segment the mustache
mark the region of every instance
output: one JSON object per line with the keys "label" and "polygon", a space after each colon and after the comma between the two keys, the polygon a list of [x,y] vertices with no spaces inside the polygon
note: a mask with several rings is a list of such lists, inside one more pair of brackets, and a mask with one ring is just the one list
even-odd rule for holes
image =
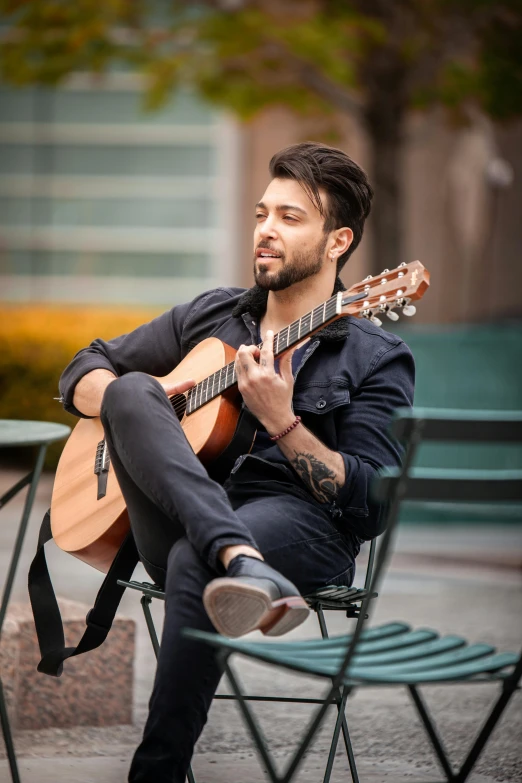
{"label": "mustache", "polygon": [[254,254],[254,260],[257,261],[257,250],[266,250],[276,252],[283,261],[286,257],[286,255],[280,251],[276,251],[271,245],[271,243],[267,240],[261,240],[256,247]]}

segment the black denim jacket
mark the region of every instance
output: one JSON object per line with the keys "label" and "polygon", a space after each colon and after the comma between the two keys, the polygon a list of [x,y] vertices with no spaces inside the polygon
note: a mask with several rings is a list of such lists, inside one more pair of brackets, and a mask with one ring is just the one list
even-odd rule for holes
{"label": "black denim jacket", "polygon": [[[383,466],[397,465],[400,461],[400,449],[388,433],[389,418],[396,407],[412,405],[414,385],[414,362],[410,351],[401,339],[362,319],[345,317],[329,325],[312,337],[295,374],[293,406],[307,428],[329,448],[341,454],[345,463],[346,480],[330,510],[338,528],[363,540],[372,539],[382,531],[381,509],[370,501],[369,485],[375,470]],[[60,392],[66,411],[84,417],[73,405],[74,387],[86,373],[98,368],[107,369],[119,376],[132,371],[139,371],[160,377],[166,375],[203,339],[214,336],[234,347],[257,342],[258,323],[266,308],[267,293],[255,287],[251,289],[221,288],[205,292],[189,303],[177,306],[126,335],[107,341],[97,339],[76,355],[64,371],[60,380]],[[263,468],[267,461],[284,472],[284,480],[303,485],[276,444],[265,450],[240,458],[232,471]]]}

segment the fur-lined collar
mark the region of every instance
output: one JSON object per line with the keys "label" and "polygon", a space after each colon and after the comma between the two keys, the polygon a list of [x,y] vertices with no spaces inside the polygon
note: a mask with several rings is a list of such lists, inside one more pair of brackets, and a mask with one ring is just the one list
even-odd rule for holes
{"label": "fur-lined collar", "polygon": [[[246,313],[258,318],[262,317],[266,311],[268,294],[268,291],[261,289],[259,286],[255,285],[243,293],[232,312],[233,317],[240,317]],[[314,335],[314,337],[326,342],[345,340],[349,333],[349,326],[348,319],[344,318],[340,318],[325,327]],[[332,295],[338,292],[346,289],[339,277],[337,277],[334,286]]]}

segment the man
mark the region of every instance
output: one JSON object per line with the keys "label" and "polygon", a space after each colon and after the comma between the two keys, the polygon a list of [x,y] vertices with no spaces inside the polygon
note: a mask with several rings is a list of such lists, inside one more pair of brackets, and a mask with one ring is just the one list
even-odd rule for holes
{"label": "man", "polygon": [[[270,635],[282,634],[307,618],[304,595],[326,584],[351,584],[360,541],[374,538],[382,529],[380,509],[372,503],[368,488],[376,468],[399,463],[399,450],[386,431],[393,409],[413,403],[413,357],[400,339],[359,318],[342,318],[275,362],[273,352],[273,334],[329,298],[341,286],[337,274],[360,241],[373,194],[364,172],[342,151],[310,142],[283,149],[270,162],[271,181],[257,206],[254,239],[254,288],[247,291],[225,288],[210,291],[113,341],[96,340],[76,356],[62,375],[61,390],[66,409],[80,416],[101,416],[112,462],[128,507],[133,534],[146,570],[166,590],[166,615],[156,678],[143,740],[134,757],[129,778],[132,783],[183,783],[196,741],[202,729],[220,676],[212,648],[182,637],[182,627],[217,630],[236,636],[257,628]],[[149,375],[164,377],[200,340],[213,335],[238,349],[235,365],[243,402],[260,423],[252,454],[240,456],[223,486],[211,480],[188,444],[167,396],[189,389],[194,381],[164,387]]]}

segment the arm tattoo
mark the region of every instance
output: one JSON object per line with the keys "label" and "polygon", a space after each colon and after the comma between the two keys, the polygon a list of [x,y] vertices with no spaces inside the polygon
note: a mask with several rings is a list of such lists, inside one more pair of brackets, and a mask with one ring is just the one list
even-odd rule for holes
{"label": "arm tattoo", "polygon": [[300,453],[294,451],[296,457],[290,462],[301,479],[308,487],[320,502],[333,502],[338,493],[341,488],[341,484],[336,481],[336,473],[325,464],[309,453]]}

